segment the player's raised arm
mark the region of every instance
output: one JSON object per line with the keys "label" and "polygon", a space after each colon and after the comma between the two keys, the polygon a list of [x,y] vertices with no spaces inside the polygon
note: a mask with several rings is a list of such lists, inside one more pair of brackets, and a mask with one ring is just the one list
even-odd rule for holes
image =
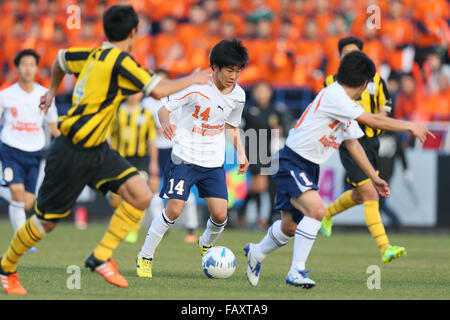
{"label": "player's raised arm", "polygon": [[153,98],[160,99],[180,91],[194,84],[204,84],[208,83],[211,79],[211,70],[201,70],[197,69],[189,75],[175,80],[163,79],[157,84],[150,94]]}
{"label": "player's raised arm", "polygon": [[370,178],[373,184],[380,195],[384,197],[390,197],[390,190],[388,186],[388,183],[379,177],[368,159],[366,154],[364,150],[360,144],[357,139],[351,139],[349,140],[345,140],[345,144],[348,150],[352,157],[365,174]]}
{"label": "player's raised arm", "polygon": [[372,114],[367,112],[363,112],[360,116],[356,118],[358,122],[369,126],[375,128],[390,131],[408,131],[418,138],[422,143],[425,142],[428,136],[435,138],[435,136],[429,131],[425,125],[406,121],[393,119],[382,115],[376,114]]}
{"label": "player's raised arm", "polygon": [[54,98],[64,77],[65,73],[61,68],[57,60],[55,60],[52,66],[51,73],[51,84],[49,90],[41,97],[39,107],[42,110],[46,113],[48,109],[49,109]]}

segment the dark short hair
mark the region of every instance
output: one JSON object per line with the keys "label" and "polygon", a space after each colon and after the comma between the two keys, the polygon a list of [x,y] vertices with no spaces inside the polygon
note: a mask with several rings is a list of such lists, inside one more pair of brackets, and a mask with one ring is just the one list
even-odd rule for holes
{"label": "dark short hair", "polygon": [[341,38],[338,43],[338,46],[339,54],[341,54],[344,47],[350,44],[354,44],[360,49],[358,50],[362,50],[364,45],[363,41],[358,38],[353,36],[348,36],[350,37]]}
{"label": "dark short hair", "polygon": [[36,64],[39,64],[40,57],[38,53],[34,50],[30,49],[24,49],[19,52],[14,59],[14,63],[16,67],[18,67],[20,63],[22,58],[25,56],[32,56],[35,58],[36,62]]}
{"label": "dark short hair", "polygon": [[247,49],[243,46],[241,41],[236,39],[231,40],[223,40],[216,44],[213,48],[210,55],[210,66],[217,65],[220,69],[224,67],[233,66],[239,66],[239,68],[243,68],[247,65],[249,58]]}
{"label": "dark short hair", "polygon": [[376,70],[375,66],[373,62],[366,54],[361,51],[353,51],[348,54],[341,60],[337,75],[337,79],[338,83],[354,88],[358,87],[362,85],[367,81],[370,81],[375,75]]}
{"label": "dark short hair", "polygon": [[106,36],[109,41],[120,41],[125,40],[129,36],[133,29],[137,28],[139,20],[136,12],[132,6],[128,5],[113,5],[104,12],[103,17],[103,25],[104,31]]}

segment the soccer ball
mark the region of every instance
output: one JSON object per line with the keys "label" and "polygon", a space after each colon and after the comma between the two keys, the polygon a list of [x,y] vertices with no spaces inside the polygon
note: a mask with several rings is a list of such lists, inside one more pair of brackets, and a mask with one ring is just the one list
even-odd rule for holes
{"label": "soccer ball", "polygon": [[202,268],[207,277],[212,278],[227,278],[231,277],[235,270],[236,266],[236,260],[235,256],[231,250],[225,247],[221,246],[217,246],[210,249],[205,253],[202,259]]}

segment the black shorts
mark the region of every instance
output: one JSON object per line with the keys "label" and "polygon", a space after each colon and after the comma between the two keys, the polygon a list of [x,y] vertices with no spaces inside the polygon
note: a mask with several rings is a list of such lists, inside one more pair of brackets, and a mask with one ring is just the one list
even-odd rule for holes
{"label": "black shorts", "polygon": [[[339,153],[341,161],[346,171],[346,181],[354,187],[359,186],[370,180],[367,176],[361,169],[352,157],[344,144],[343,143],[339,149]],[[358,140],[363,148],[370,162],[378,174],[379,162],[379,157],[378,153],[379,147],[379,140],[378,135],[377,137],[367,138],[362,138]]]}
{"label": "black shorts", "polygon": [[126,157],[125,159],[133,166],[138,169],[139,172],[145,181],[147,181],[149,177],[149,168],[150,158],[149,156],[146,156],[142,157]]}
{"label": "black shorts", "polygon": [[87,185],[99,191],[104,194],[108,191],[116,192],[123,182],[132,176],[138,174],[138,170],[105,143],[93,148],[83,148],[76,146],[66,137],[62,135],[54,141],[50,149],[46,162],[44,179],[38,193],[35,209],[38,216],[43,219],[49,221],[56,221],[69,215],[71,209],[85,186]]}

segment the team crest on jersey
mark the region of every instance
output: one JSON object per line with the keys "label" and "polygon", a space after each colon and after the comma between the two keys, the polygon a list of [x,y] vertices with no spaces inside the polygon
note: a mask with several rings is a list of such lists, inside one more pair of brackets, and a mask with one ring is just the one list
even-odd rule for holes
{"label": "team crest on jersey", "polygon": [[14,118],[17,118],[18,112],[18,111],[17,107],[12,107],[11,109],[11,113]]}
{"label": "team crest on jersey", "polygon": [[137,119],[137,122],[139,126],[141,125],[146,121],[145,116],[141,114]]}
{"label": "team crest on jersey", "polygon": [[374,82],[369,82],[367,86],[367,88],[366,88],[370,95],[375,95],[376,91],[376,86]]}

